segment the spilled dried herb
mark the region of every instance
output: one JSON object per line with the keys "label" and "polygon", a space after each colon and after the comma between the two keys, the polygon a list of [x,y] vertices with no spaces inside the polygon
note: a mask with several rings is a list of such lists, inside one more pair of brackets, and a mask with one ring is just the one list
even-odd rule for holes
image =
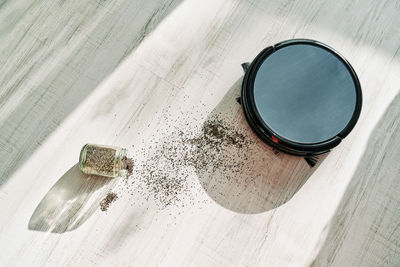
{"label": "spilled dried herb", "polygon": [[115,193],[111,192],[106,195],[106,196],[100,203],[100,207],[101,211],[107,211],[111,204],[112,203],[116,200],[118,199],[118,195]]}
{"label": "spilled dried herb", "polygon": [[244,132],[237,130],[235,125],[223,121],[217,118],[213,118],[206,121],[200,131],[186,127],[176,128],[176,130],[163,133],[164,138],[160,140],[158,135],[148,141],[151,144],[149,149],[142,149],[141,153],[146,159],[145,161],[137,164],[133,169],[130,177],[126,184],[126,188],[132,192],[140,193],[147,199],[152,198],[162,208],[179,203],[183,198],[188,199],[195,200],[190,189],[190,179],[193,172],[207,172],[211,173],[217,170],[227,173],[227,179],[236,172],[240,172],[243,167],[243,160],[247,154],[242,152],[251,144],[251,140]]}

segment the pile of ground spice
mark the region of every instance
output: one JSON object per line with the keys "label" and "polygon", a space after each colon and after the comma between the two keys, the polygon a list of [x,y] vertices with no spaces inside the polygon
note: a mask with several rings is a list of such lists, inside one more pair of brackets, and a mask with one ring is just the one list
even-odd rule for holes
{"label": "pile of ground spice", "polygon": [[216,116],[207,120],[199,131],[188,126],[184,126],[178,127],[173,130],[167,128],[166,132],[161,134],[165,138],[159,139],[160,134],[155,136],[147,140],[148,147],[139,151],[146,160],[135,164],[131,174],[126,183],[126,187],[134,194],[134,192],[142,194],[145,199],[152,198],[160,208],[165,208],[171,205],[177,205],[183,198],[188,199],[193,202],[196,201],[192,191],[193,186],[190,181],[193,173],[202,174],[208,172],[211,176],[214,171],[225,172],[228,180],[243,168],[244,157],[247,157],[243,151],[247,149],[253,140],[243,131],[238,130],[236,125],[226,122]]}
{"label": "pile of ground spice", "polygon": [[125,164],[126,164],[125,168],[127,171],[127,177],[131,176],[133,171],[134,164],[134,160],[131,158],[126,158],[125,160]]}
{"label": "pile of ground spice", "polygon": [[242,167],[243,161],[241,160],[236,160],[243,157],[242,149],[247,149],[251,143],[251,140],[242,132],[236,129],[236,125],[229,124],[218,118],[214,118],[205,122],[199,136],[185,140],[183,141],[193,145],[193,150],[187,154],[186,162],[196,168],[197,171],[202,170],[206,168],[230,170],[231,171],[238,170]]}
{"label": "pile of ground spice", "polygon": [[100,207],[101,211],[107,211],[111,204],[112,203],[116,200],[118,199],[118,197],[116,193],[111,192],[106,195],[106,196],[100,203]]}
{"label": "pile of ground spice", "polygon": [[[133,206],[149,205],[150,199],[162,210],[171,206],[180,206],[196,204],[210,200],[204,194],[203,188],[207,186],[215,186],[211,183],[220,182],[229,184],[243,177],[242,173],[248,173],[247,177],[252,177],[252,164],[244,165],[249,162],[248,155],[251,155],[254,142],[254,137],[247,128],[243,126],[241,117],[237,117],[239,106],[233,106],[229,103],[228,109],[222,108],[223,112],[215,113],[207,118],[202,117],[205,113],[203,108],[204,104],[189,109],[179,110],[172,116],[170,110],[162,110],[160,119],[161,125],[154,126],[154,133],[149,136],[147,131],[142,140],[135,139],[135,145],[130,150],[133,160],[128,158],[127,163],[128,176],[114,190],[118,195],[131,196],[130,201]],[[111,197],[107,197],[103,200],[104,204]],[[204,122],[200,125],[196,122],[200,120]],[[139,138],[142,130],[137,133]],[[212,178],[218,176],[218,181]],[[204,187],[199,186],[199,182]]]}

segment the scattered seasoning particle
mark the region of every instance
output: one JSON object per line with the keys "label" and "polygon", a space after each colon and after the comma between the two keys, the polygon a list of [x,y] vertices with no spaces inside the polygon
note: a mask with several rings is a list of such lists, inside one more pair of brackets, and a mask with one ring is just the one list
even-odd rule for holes
{"label": "scattered seasoning particle", "polygon": [[[246,176],[246,181],[239,180],[240,184],[252,184],[256,178],[253,174],[254,160],[248,158],[257,147],[254,136],[247,129],[239,126],[240,122],[230,117],[225,113],[215,113],[201,125],[192,122],[204,121],[204,110],[198,107],[194,107],[176,116],[170,116],[171,112],[167,108],[160,113],[160,120],[164,123],[155,130],[153,135],[145,135],[140,142],[138,139],[132,147],[131,153],[135,162],[131,159],[127,160],[128,177],[113,190],[117,193],[130,195],[130,204],[134,207],[147,205],[151,199],[161,211],[171,206],[183,208],[188,205],[195,205],[201,208],[201,203],[208,203],[209,198],[204,197],[204,190],[202,186],[213,187],[217,183],[238,184],[238,180]],[[141,132],[137,132],[137,136],[143,136]],[[214,175],[218,175],[219,179],[213,179]],[[197,180],[200,175],[204,178]],[[107,196],[102,202],[106,202]]]}
{"label": "scattered seasoning particle", "polygon": [[101,211],[107,211],[111,204],[113,202],[118,199],[118,197],[116,193],[110,192],[112,193],[108,193],[106,197],[100,202],[100,207]]}
{"label": "scattered seasoning particle", "polygon": [[211,176],[214,171],[226,172],[226,178],[229,179],[242,170],[247,153],[241,153],[252,143],[252,139],[243,131],[238,130],[235,124],[222,121],[217,116],[206,121],[200,130],[193,129],[189,123],[176,127],[182,119],[180,115],[176,120],[171,123],[171,127],[161,130],[161,140],[159,135],[152,136],[146,142],[146,147],[135,153],[144,158],[143,162],[136,162],[130,172],[129,182],[125,183],[123,190],[128,190],[132,196],[135,192],[140,194],[147,200],[152,198],[161,209],[174,205],[181,205],[181,200],[185,199],[192,203],[197,202],[192,190],[194,186],[190,182],[193,172],[209,172]]}
{"label": "scattered seasoning particle", "polygon": [[126,159],[126,163],[127,177],[128,177],[132,175],[134,164],[134,162],[132,158],[128,158]]}

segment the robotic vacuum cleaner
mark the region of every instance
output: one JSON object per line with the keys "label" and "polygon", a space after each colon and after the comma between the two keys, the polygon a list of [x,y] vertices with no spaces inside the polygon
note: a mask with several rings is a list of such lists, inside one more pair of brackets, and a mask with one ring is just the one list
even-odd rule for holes
{"label": "robotic vacuum cleaner", "polygon": [[348,61],[332,48],[318,41],[303,39],[294,39],[281,42],[273,46],[268,47],[261,51],[252,62],[242,64],[245,71],[240,98],[238,100],[241,104],[246,119],[253,131],[266,143],[280,151],[294,155],[304,157],[312,167],[316,162],[315,156],[328,152],[350,133],[359,118],[362,104],[362,95],[360,83],[354,70]]}

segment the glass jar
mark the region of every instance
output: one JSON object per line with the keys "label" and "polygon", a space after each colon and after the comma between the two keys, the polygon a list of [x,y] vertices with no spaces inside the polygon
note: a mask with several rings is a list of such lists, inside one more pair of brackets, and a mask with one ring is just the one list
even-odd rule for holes
{"label": "glass jar", "polygon": [[79,167],[82,172],[86,174],[92,175],[96,175],[110,177],[116,177],[125,175],[127,171],[127,150],[123,148],[108,146],[92,144],[86,144],[81,150],[80,154],[79,163]]}

